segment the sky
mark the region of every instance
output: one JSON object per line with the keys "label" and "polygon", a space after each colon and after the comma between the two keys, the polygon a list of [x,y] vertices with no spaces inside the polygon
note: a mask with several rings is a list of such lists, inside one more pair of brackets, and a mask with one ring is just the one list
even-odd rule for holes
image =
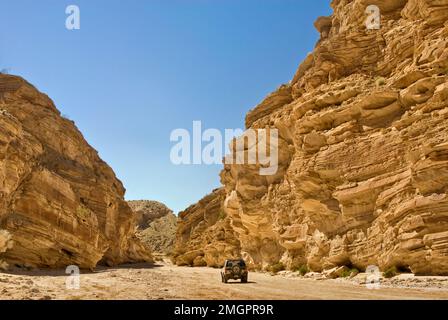
{"label": "sky", "polygon": [[[171,132],[179,127],[192,132],[193,121],[201,121],[203,130],[213,128],[221,130],[243,128],[246,113],[282,84],[291,80],[299,64],[314,47],[319,35],[312,25],[318,16],[331,14],[330,0],[72,0],[0,0],[0,69],[8,68],[11,74],[20,75],[52,98],[63,115],[74,121],[88,142],[113,169],[126,188],[126,200],[144,199],[161,201],[176,212],[183,210],[220,186],[219,175],[222,165],[174,165],[170,159],[170,151],[176,143],[169,140]],[[77,5],[80,10],[80,30],[66,29],[66,8],[70,5]]]}

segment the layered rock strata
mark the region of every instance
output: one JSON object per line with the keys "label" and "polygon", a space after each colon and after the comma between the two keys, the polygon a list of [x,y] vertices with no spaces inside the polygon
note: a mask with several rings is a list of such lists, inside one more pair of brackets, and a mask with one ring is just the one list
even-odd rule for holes
{"label": "layered rock strata", "polygon": [[[334,0],[331,4],[334,11],[332,16],[319,18],[315,24],[321,35],[317,45],[300,66],[291,82],[282,86],[246,116],[246,126],[253,129],[276,128],[279,132],[279,168],[274,176],[260,176],[255,165],[226,165],[221,175],[224,191],[223,209],[241,246],[241,253],[255,266],[262,267],[281,261],[291,269],[306,264],[313,272],[345,265],[364,270],[370,265],[378,265],[382,271],[393,266],[419,274],[448,274],[448,23],[448,0],[433,1],[425,0]],[[381,28],[368,30],[366,8],[372,4],[378,6],[381,16]],[[196,250],[203,250],[204,246],[198,245]],[[184,220],[191,219],[184,213]]]}
{"label": "layered rock strata", "polygon": [[0,254],[0,258],[12,265],[40,267],[64,267],[68,265],[77,265],[82,268],[93,268],[99,263],[110,265],[128,262],[151,261],[151,253],[134,235],[135,217],[124,199],[125,190],[110,167],[100,159],[97,152],[87,143],[73,122],[62,117],[52,101],[23,79],[15,76],[0,75],[0,229],[6,230],[11,237],[8,241],[7,250]]}
{"label": "layered rock strata", "polygon": [[175,247],[173,259],[177,265],[202,266],[220,267],[227,258],[236,258],[240,256],[240,244],[232,227],[230,218],[225,213],[223,207],[225,196],[225,189],[217,189],[194,205],[179,213]]}

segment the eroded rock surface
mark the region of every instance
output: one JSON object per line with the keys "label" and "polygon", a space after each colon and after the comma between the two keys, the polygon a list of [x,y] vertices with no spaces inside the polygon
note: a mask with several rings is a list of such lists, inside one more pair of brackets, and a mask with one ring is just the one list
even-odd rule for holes
{"label": "eroded rock surface", "polygon": [[173,260],[178,265],[203,266],[220,267],[226,259],[239,257],[240,253],[240,244],[232,227],[230,218],[225,213],[223,207],[225,196],[225,190],[221,188],[214,191],[205,197],[196,204],[191,206],[179,214],[178,226],[176,236],[176,242]]}
{"label": "eroded rock surface", "polygon": [[7,75],[0,75],[0,228],[8,231],[12,241],[5,252],[1,253],[0,258],[14,265],[45,267],[63,267],[73,264],[83,268],[94,268],[98,262],[111,265],[127,262],[150,261],[151,255],[147,248],[134,236],[134,214],[123,199],[125,190],[110,167],[100,159],[97,153],[85,140],[72,121],[62,117],[50,99],[21,78]]}
{"label": "eroded rock surface", "polygon": [[174,246],[177,224],[177,218],[170,209],[160,202],[145,200],[127,201],[137,217],[137,227],[136,236],[149,247],[151,248],[152,252],[163,254],[171,254]]}
{"label": "eroded rock surface", "polygon": [[[305,265],[315,272],[342,266],[352,266],[364,270],[369,265],[377,265],[383,270],[393,266],[419,274],[448,274],[448,23],[448,1],[395,0],[391,1],[333,0],[333,16],[319,18],[315,25],[322,35],[315,49],[299,67],[293,80],[275,92],[246,116],[247,128],[277,128],[279,132],[279,168],[275,176],[260,176],[255,165],[226,165],[220,177],[225,191],[222,207],[241,246],[241,253],[255,266],[262,267],[282,261],[289,268]],[[371,4],[379,6],[381,13],[381,29],[372,31],[366,28],[366,7]],[[210,222],[190,209],[183,214],[184,221],[194,220],[194,225],[203,226],[201,232],[211,232]],[[181,229],[177,232],[180,245],[192,234]],[[204,251],[206,246],[200,241],[193,248]]]}

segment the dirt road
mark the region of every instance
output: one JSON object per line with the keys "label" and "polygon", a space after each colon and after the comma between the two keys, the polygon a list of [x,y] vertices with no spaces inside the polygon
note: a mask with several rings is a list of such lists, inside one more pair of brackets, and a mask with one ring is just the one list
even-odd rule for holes
{"label": "dirt road", "polygon": [[443,285],[438,288],[413,289],[404,288],[381,288],[377,290],[367,289],[364,285],[335,280],[316,280],[293,277],[289,278],[281,275],[273,276],[262,273],[250,273],[249,283],[243,284],[236,282],[222,285],[218,269],[178,267],[167,264],[160,264],[153,266],[143,265],[123,266],[119,268],[100,269],[91,273],[80,273],[80,289],[66,289],[67,276],[65,270],[43,271],[16,271],[8,273],[0,273],[0,299],[7,299],[233,299],[388,299],[448,299],[448,278],[440,280]]}

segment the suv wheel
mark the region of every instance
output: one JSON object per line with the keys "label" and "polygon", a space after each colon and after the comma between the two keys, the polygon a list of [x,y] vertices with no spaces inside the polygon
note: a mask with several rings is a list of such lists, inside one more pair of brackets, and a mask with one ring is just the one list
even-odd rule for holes
{"label": "suv wheel", "polygon": [[247,283],[248,281],[248,276],[246,275],[247,276],[242,276],[241,279],[241,283]]}

